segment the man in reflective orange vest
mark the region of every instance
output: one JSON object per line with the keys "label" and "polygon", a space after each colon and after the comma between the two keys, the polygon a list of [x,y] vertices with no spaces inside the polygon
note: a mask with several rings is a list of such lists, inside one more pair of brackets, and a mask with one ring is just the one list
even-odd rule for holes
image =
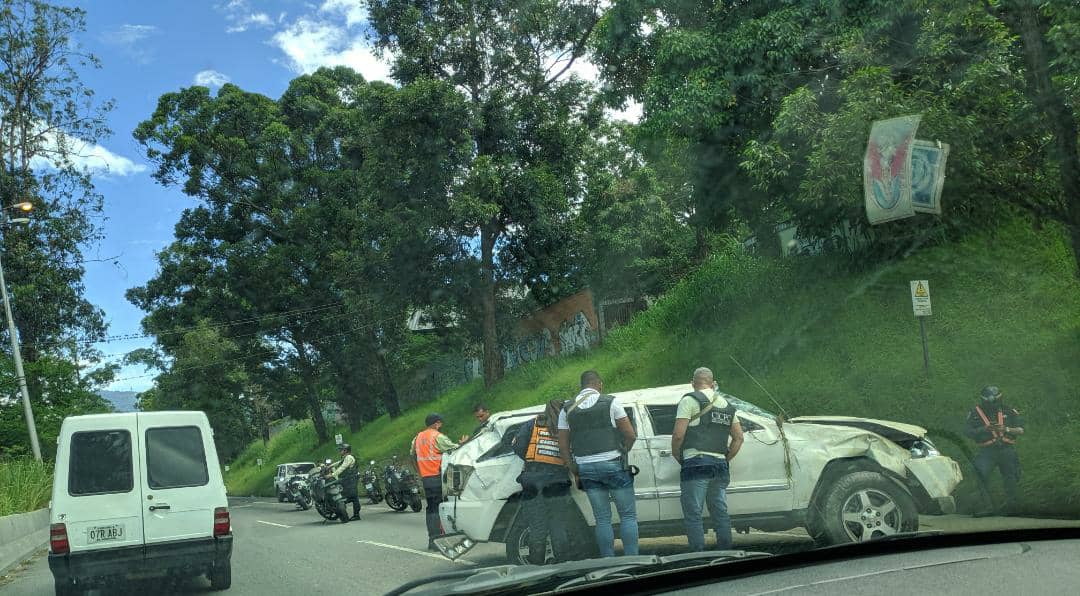
{"label": "man in reflective orange vest", "polygon": [[544,412],[523,424],[512,440],[512,448],[525,463],[517,480],[522,486],[521,515],[526,524],[513,528],[507,541],[519,547],[527,546],[529,550],[528,562],[538,565],[546,564],[547,544],[550,537],[553,556],[557,563],[571,559],[571,545],[567,534],[568,517],[575,505],[569,496],[571,483],[565,463],[561,456],[557,435],[557,422],[564,403],[560,398],[549,401]]}
{"label": "man in reflective orange vest", "polygon": [[1006,497],[1003,513],[1012,515],[1016,510],[1019,495],[1018,486],[1021,470],[1015,447],[1016,438],[1024,433],[1024,422],[1017,410],[1004,405],[1001,390],[995,386],[987,386],[980,391],[981,403],[970,411],[967,418],[966,435],[977,443],[978,450],[973,462],[985,503],[990,508],[974,514],[980,516],[991,515],[993,508],[993,501],[989,489],[989,477],[996,467],[1001,471]]}
{"label": "man in reflective orange vest", "polygon": [[433,540],[442,534],[438,508],[443,499],[442,490],[441,471],[442,453],[459,446],[441,433],[442,419],[439,414],[431,413],[425,419],[426,428],[415,437],[411,446],[410,453],[416,457],[417,465],[421,478],[426,500],[426,522],[429,541],[428,550],[438,551]]}

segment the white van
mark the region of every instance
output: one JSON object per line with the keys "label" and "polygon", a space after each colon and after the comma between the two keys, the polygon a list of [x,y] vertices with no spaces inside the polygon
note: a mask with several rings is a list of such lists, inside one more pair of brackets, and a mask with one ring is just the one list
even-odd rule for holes
{"label": "white van", "polygon": [[52,495],[49,562],[58,596],[72,594],[117,580],[167,575],[184,576],[207,575],[214,590],[230,588],[232,537],[227,499],[209,421],[202,411],[169,411],[76,416],[65,419],[59,434]]}

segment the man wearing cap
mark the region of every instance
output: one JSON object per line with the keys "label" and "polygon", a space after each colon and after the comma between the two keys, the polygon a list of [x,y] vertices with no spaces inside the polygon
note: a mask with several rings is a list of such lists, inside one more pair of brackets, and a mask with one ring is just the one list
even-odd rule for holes
{"label": "man wearing cap", "polygon": [[339,479],[342,489],[342,495],[345,499],[346,505],[353,503],[353,515],[350,520],[360,520],[361,504],[359,500],[357,483],[359,479],[359,474],[357,462],[351,452],[351,445],[343,442],[338,449],[342,459],[336,465],[331,474]]}
{"label": "man wearing cap", "polygon": [[1024,434],[1024,421],[1017,410],[1004,404],[1001,390],[995,386],[986,386],[980,393],[980,403],[968,413],[966,428],[966,435],[977,443],[977,451],[973,463],[985,503],[990,509],[977,512],[976,516],[991,515],[994,504],[989,489],[989,478],[995,467],[1001,470],[1006,497],[1003,514],[1015,514],[1019,497],[1018,484],[1021,472],[1020,463],[1014,446],[1018,436]]}
{"label": "man wearing cap", "polygon": [[425,420],[426,428],[415,437],[411,445],[410,454],[416,457],[417,465],[421,478],[427,504],[426,521],[429,541],[427,549],[435,551],[434,539],[442,534],[438,508],[443,499],[442,490],[441,469],[442,453],[459,446],[441,432],[442,418],[438,413],[430,413]]}

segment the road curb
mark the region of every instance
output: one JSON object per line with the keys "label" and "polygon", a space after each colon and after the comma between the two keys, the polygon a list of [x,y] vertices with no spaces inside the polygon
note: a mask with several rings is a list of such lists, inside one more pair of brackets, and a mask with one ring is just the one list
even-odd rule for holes
{"label": "road curb", "polygon": [[49,509],[40,509],[36,511],[0,517],[0,575],[4,574],[35,553],[48,543]]}

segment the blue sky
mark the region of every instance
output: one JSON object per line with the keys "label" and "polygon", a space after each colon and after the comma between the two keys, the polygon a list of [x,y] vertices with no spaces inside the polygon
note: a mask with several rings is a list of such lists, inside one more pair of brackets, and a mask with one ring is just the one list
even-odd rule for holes
{"label": "blue sky", "polygon": [[[348,65],[370,79],[388,80],[388,65],[377,58],[366,40],[367,16],[360,0],[142,0],[97,0],[75,3],[87,11],[87,31],[79,41],[102,60],[102,69],[82,72],[84,82],[102,98],[115,99],[116,107],[108,119],[113,135],[86,149],[85,165],[93,171],[96,188],[105,198],[107,217],[104,242],[87,250],[87,259],[108,259],[86,264],[87,299],[105,310],[111,336],[138,334],[143,313],[125,300],[126,289],[144,284],[156,271],[155,252],[168,244],[181,211],[197,203],[177,188],[163,188],[151,178],[151,166],[131,134],[137,124],[151,115],[161,94],[195,84],[216,88],[225,82],[277,98],[295,77],[323,66]],[[124,367],[109,389],[142,391],[152,386],[152,372],[138,367]],[[117,360],[132,349],[152,345],[148,338],[98,344],[108,360]],[[586,61],[578,61],[570,72],[595,81],[598,71]],[[639,106],[611,115],[635,120],[641,115]]]}

